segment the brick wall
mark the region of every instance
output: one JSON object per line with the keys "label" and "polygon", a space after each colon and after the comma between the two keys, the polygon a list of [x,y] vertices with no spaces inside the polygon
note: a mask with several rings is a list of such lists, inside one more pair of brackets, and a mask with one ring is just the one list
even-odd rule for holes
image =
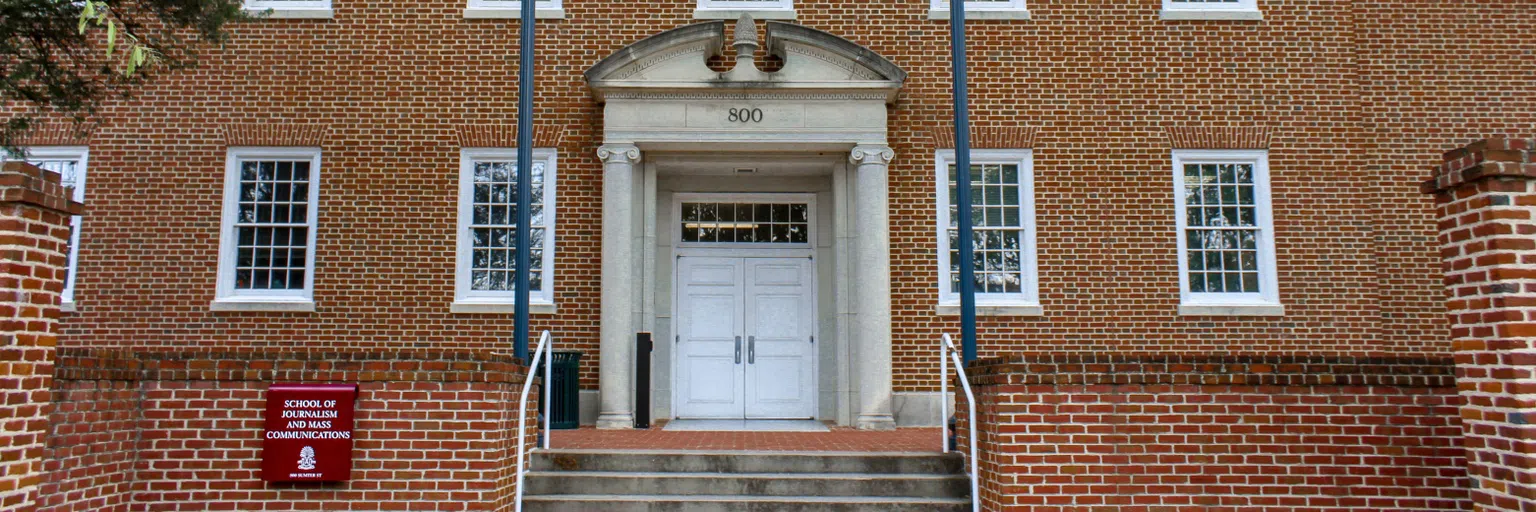
{"label": "brick wall", "polygon": [[1439,154],[1481,139],[1501,135],[1530,137],[1536,128],[1536,94],[1532,94],[1532,84],[1536,84],[1536,66],[1529,65],[1532,44],[1528,35],[1536,32],[1536,16],[1505,15],[1514,4],[1492,0],[1445,2],[1430,0],[1384,1],[1350,1],[1356,24],[1358,75],[1363,106],[1360,172],[1373,178],[1356,183],[1373,191],[1377,203],[1371,216],[1382,328],[1377,341],[1388,352],[1424,346],[1437,353],[1446,353],[1444,322],[1445,305],[1440,299],[1440,261],[1436,241],[1436,208],[1433,198],[1415,193],[1427,167],[1440,164]]}
{"label": "brick wall", "polygon": [[59,175],[27,164],[12,162],[0,166],[0,509],[31,511],[39,498],[58,327],[59,307],[67,264],[70,215],[83,213],[83,209],[60,184]]}
{"label": "brick wall", "polygon": [[1444,162],[1421,187],[1436,199],[1443,272],[1460,390],[1467,402],[1461,413],[1465,427],[1469,472],[1477,483],[1473,496],[1480,510],[1522,511],[1536,509],[1536,426],[1529,424],[1536,416],[1536,289],[1536,203],[1536,140],[1495,138],[1445,153]]}
{"label": "brick wall", "polygon": [[[315,353],[134,353],[64,348],[61,352],[56,388],[58,393],[48,445],[45,512],[120,510],[511,510],[515,479],[517,396],[521,389],[523,368],[507,358],[458,353],[387,352]],[[260,480],[262,415],[266,387],[273,382],[359,383],[360,391],[355,410],[352,482],[338,484],[266,483]],[[536,413],[529,410],[527,443],[532,444]]]}
{"label": "brick wall", "polygon": [[46,477],[41,490],[42,498],[38,510],[50,512],[75,511],[92,511],[113,512],[130,510],[138,452],[141,393],[136,380],[101,375],[88,379],[57,378],[54,382],[54,407],[50,418],[43,473]]}
{"label": "brick wall", "polygon": [[[1529,121],[1530,66],[1517,66],[1534,18],[1490,14],[1511,8],[1499,1],[1428,2],[1262,0],[1262,22],[1162,21],[1157,0],[1076,2],[1030,1],[1033,20],[970,22],[973,116],[978,134],[1028,128],[1035,153],[1042,318],[982,318],[981,353],[1088,351],[1383,354],[1445,354],[1435,279],[1431,205],[1391,179],[1415,172],[1441,150]],[[98,214],[83,226],[78,312],[70,317],[63,343],[69,346],[136,346],[155,349],[414,348],[489,350],[502,345],[513,321],[507,315],[451,314],[458,151],[463,135],[515,120],[516,21],[463,19],[462,0],[375,4],[336,0],[333,20],[264,20],[236,25],[229,45],[205,52],[201,67],[165,77],[105,113],[92,137],[90,197]],[[847,38],[890,58],[912,76],[891,112],[891,178],[895,383],[900,391],[932,389],[938,376],[930,348],[938,333],[958,331],[955,317],[937,317],[932,160],[938,145],[930,129],[950,119],[947,22],[927,19],[928,0],[830,1],[797,1],[797,22]],[[580,75],[594,62],[636,40],[692,21],[695,0],[567,1],[565,19],[541,21],[537,125],[541,133],[559,133],[557,315],[535,317],[535,328],[552,328],[567,347],[584,350],[583,388],[596,388],[601,168],[594,155],[603,119]],[[1172,189],[1168,185],[1170,134],[1193,128],[1268,130],[1283,318],[1179,317]],[[227,126],[325,127],[274,132],[317,133],[323,150],[314,313],[211,312]],[[1498,120],[1473,108],[1491,102],[1509,105]],[[1462,55],[1498,56],[1468,65]],[[1357,180],[1317,176],[1373,176]]]}
{"label": "brick wall", "polygon": [[[1117,511],[1187,510],[1344,511],[1462,510],[1470,507],[1452,362],[1447,358],[1253,357],[1008,356],[983,360],[970,368],[978,402],[982,499],[986,510],[1042,512],[1076,510]],[[960,428],[962,453],[969,445],[963,401]]]}

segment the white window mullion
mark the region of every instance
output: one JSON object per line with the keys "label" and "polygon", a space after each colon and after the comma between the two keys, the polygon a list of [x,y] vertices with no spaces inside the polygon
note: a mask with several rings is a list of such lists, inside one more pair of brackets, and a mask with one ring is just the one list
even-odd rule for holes
{"label": "white window mullion", "polygon": [[308,18],[321,19],[328,19],[334,16],[331,0],[245,0],[243,8],[248,12],[257,16],[268,17],[274,19],[304,19]]}
{"label": "white window mullion", "polygon": [[699,9],[761,10],[789,10],[793,8],[792,0],[699,0]]}
{"label": "white window mullion", "polygon": [[[973,193],[973,243],[978,249],[979,261],[973,271],[982,280],[977,286],[977,304],[1003,311],[1015,306],[1008,314],[1038,314],[1038,273],[1034,222],[1032,152],[1028,150],[972,150],[972,168],[981,174],[981,179],[972,179],[972,188],[979,190],[980,194]],[[959,253],[950,240],[959,233],[954,224],[950,173],[955,157],[953,149],[938,152],[936,176],[939,300],[941,309],[959,304],[959,296],[955,284],[955,255]]]}
{"label": "white window mullion", "polygon": [[[1026,20],[1031,18],[1025,0],[967,0],[964,5],[967,19],[990,20]],[[949,19],[951,5],[948,0],[931,0],[928,19],[945,20]]]}
{"label": "white window mullion", "polygon": [[[964,7],[968,10],[976,9],[985,10],[1021,10],[1026,9],[1025,0],[967,0]],[[947,0],[932,0],[931,4],[931,8],[937,10],[948,10],[951,3]]]}
{"label": "white window mullion", "polygon": [[[466,0],[465,18],[483,18],[516,19],[521,16],[521,0]],[[535,5],[535,17],[541,19],[563,19],[564,15],[562,0],[536,0]]]}
{"label": "white window mullion", "polygon": [[228,151],[216,297],[212,307],[216,310],[312,311],[319,193],[320,153],[319,148],[237,147]]}
{"label": "white window mullion", "polygon": [[1257,0],[1163,0],[1162,18],[1169,20],[1259,20],[1263,17],[1258,6]]}
{"label": "white window mullion", "polygon": [[[515,250],[516,186],[521,177],[516,174],[517,150],[508,148],[468,148],[461,151],[459,220],[454,312],[504,312],[515,306]],[[555,151],[546,149],[533,149],[533,209],[530,213],[530,306],[553,306],[555,236]]]}
{"label": "white window mullion", "polygon": [[1173,152],[1179,280],[1181,309],[1187,314],[1279,314],[1278,282],[1276,269],[1267,152],[1260,150],[1177,150]]}
{"label": "white window mullion", "polygon": [[[61,179],[61,185],[71,189],[71,197],[74,201],[84,203],[88,154],[88,148],[83,146],[44,146],[25,149],[26,161],[41,168],[58,173]],[[71,219],[71,231],[67,251],[67,271],[64,288],[61,294],[61,305],[66,310],[72,310],[74,306],[74,293],[78,264],[78,251],[82,221],[82,216],[75,215]]]}

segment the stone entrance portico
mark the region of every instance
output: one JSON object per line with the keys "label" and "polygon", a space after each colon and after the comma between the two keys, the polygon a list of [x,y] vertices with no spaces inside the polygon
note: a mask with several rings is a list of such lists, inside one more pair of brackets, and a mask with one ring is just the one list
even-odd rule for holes
{"label": "stone entrance portico", "polygon": [[[767,23],[767,52],[784,60],[782,71],[761,72],[752,54],[759,48],[755,22],[745,17],[735,25],[736,66],[725,74],[711,70],[705,62],[724,51],[726,23],[701,23],[667,31],[624,48],[592,67],[585,76],[597,101],[604,104],[603,144],[597,152],[604,165],[599,428],[631,428],[634,416],[634,333],[655,332],[658,340],[657,375],[672,375],[664,347],[673,337],[669,280],[672,255],[664,253],[671,225],[660,225],[657,179],[670,173],[709,172],[734,158],[748,168],[754,162],[804,161],[803,172],[830,176],[830,224],[817,267],[824,295],[820,300],[821,381],[823,397],[817,418],[869,429],[893,429],[891,361],[888,166],[895,155],[887,145],[887,104],[894,101],[907,75],[880,55],[839,37],[794,24]],[[671,400],[657,392],[655,418],[670,418]],[[738,192],[759,192],[755,181],[740,181]],[[764,179],[774,178],[775,166],[765,166]],[[672,388],[658,377],[657,389]]]}

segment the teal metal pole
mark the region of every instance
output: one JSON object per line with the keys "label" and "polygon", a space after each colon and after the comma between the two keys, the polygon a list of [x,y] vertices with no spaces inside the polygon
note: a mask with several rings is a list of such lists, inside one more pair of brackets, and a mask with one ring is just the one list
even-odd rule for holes
{"label": "teal metal pole", "polygon": [[529,328],[529,285],[532,160],[532,128],[535,9],[536,0],[521,0],[519,87],[518,91],[517,168],[517,215],[515,233],[515,305],[514,354],[522,361],[528,361]]}
{"label": "teal metal pole", "polygon": [[973,229],[970,169],[970,147],[969,130],[964,0],[951,0],[950,9],[952,44],[956,155],[955,159],[957,196],[958,245],[962,336],[962,357],[968,363],[977,359]]}

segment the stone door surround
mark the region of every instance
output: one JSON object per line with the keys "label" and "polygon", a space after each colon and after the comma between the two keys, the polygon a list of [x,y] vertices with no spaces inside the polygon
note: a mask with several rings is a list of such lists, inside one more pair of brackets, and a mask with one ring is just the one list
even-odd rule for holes
{"label": "stone door surround", "polygon": [[758,68],[753,53],[760,48],[755,21],[746,16],[736,22],[732,43],[738,55],[733,69],[723,73],[709,69],[707,59],[722,54],[727,35],[725,22],[715,21],[684,26],[641,40],[605,58],[585,73],[595,99],[604,105],[604,143],[596,152],[604,165],[600,391],[599,428],[631,428],[633,416],[633,336],[640,324],[642,298],[635,292],[644,240],[635,228],[637,175],[644,153],[683,151],[736,152],[847,152],[851,199],[850,258],[859,264],[850,266],[850,297],[855,368],[852,376],[858,384],[856,426],[865,429],[894,429],[892,413],[889,250],[888,167],[895,154],[887,145],[887,105],[895,100],[907,74],[890,61],[851,41],[800,25],[769,21],[766,27],[768,52],[783,59],[783,69],[769,74]]}

